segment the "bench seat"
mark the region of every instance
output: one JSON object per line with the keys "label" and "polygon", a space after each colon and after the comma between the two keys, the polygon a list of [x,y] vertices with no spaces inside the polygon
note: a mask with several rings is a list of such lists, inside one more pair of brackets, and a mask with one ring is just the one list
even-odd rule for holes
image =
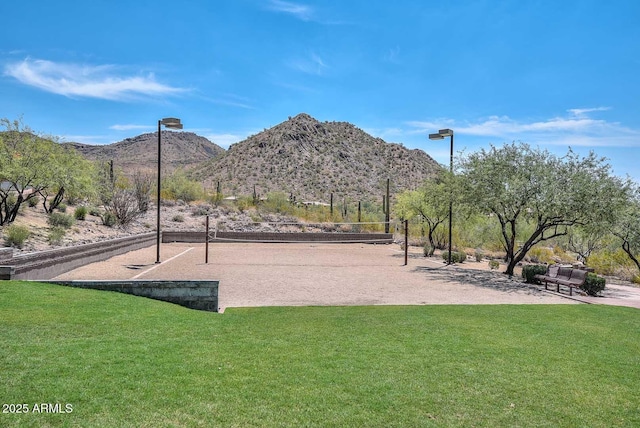
{"label": "bench seat", "polygon": [[573,288],[580,288],[585,283],[587,275],[587,271],[585,270],[559,265],[549,265],[547,272],[543,275],[535,275],[535,278],[544,283],[547,290],[548,290],[548,283],[556,284],[556,291],[560,293],[560,285],[568,287],[570,296],[572,296],[572,292]]}

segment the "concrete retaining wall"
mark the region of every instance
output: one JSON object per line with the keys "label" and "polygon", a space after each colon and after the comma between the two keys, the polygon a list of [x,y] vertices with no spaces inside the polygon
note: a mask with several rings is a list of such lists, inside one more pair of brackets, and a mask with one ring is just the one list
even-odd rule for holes
{"label": "concrete retaining wall", "polygon": [[56,249],[13,257],[0,263],[0,279],[17,279],[40,280],[49,279],[66,272],[89,263],[105,260],[116,255],[147,247],[155,243],[156,236],[155,232],[144,234],[64,248]]}
{"label": "concrete retaining wall", "polygon": [[92,289],[107,291],[112,291],[164,301],[181,305],[192,309],[218,312],[218,291],[219,281],[197,280],[166,281],[158,280],[136,280],[114,281],[54,281],[43,281],[44,282],[79,288]]}
{"label": "concrete retaining wall", "polygon": [[190,231],[163,231],[162,234],[162,242],[165,243],[179,242],[190,243],[205,243],[206,235],[204,231],[200,232]]}

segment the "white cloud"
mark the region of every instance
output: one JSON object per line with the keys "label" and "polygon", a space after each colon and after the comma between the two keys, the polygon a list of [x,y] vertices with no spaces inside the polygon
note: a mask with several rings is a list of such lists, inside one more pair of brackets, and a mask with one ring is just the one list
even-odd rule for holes
{"label": "white cloud", "polygon": [[285,13],[290,14],[301,20],[306,21],[310,20],[313,15],[313,9],[309,6],[301,4],[290,2],[278,0],[270,0],[268,7],[271,10]]}
{"label": "white cloud", "polygon": [[611,109],[610,107],[599,107],[595,108],[577,109],[572,109],[566,110],[575,116],[580,117],[584,116],[588,113],[602,111],[607,111]]}
{"label": "white cloud", "polygon": [[308,74],[317,75],[322,75],[325,70],[329,68],[323,59],[318,55],[312,52],[308,57],[300,59],[293,60],[289,62],[289,66],[295,70]]}
{"label": "white cloud", "polygon": [[631,129],[623,126],[619,123],[589,117],[588,113],[611,110],[607,107],[585,109],[568,109],[569,117],[555,117],[544,120],[527,122],[515,120],[507,116],[492,116],[486,119],[475,122],[460,122],[450,119],[406,122],[414,129],[408,133],[427,133],[448,127],[453,129],[456,134],[484,137],[496,137],[508,140],[519,140],[550,145],[597,147],[607,146],[611,147],[634,146],[640,145],[640,130]]}
{"label": "white cloud", "polygon": [[185,89],[168,86],[157,82],[154,75],[150,73],[144,76],[122,76],[117,74],[116,67],[111,65],[101,65],[95,66],[64,63],[56,63],[51,61],[26,59],[20,62],[8,64],[5,68],[5,75],[13,77],[24,84],[36,87],[45,91],[69,97],[85,97],[112,100],[128,100],[143,96],[177,95],[186,91]]}
{"label": "white cloud", "polygon": [[396,64],[400,63],[399,59],[400,57],[400,48],[401,47],[397,46],[394,48],[388,49],[386,53],[384,54],[383,59],[388,62]]}
{"label": "white cloud", "polygon": [[243,140],[248,137],[240,135],[228,133],[223,133],[221,134],[210,134],[204,135],[207,139],[220,146],[226,149],[232,144],[236,143]]}

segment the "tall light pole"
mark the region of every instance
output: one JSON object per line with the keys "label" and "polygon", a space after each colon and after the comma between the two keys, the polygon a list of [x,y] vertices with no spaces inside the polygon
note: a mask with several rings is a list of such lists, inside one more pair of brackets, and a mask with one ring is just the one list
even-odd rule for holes
{"label": "tall light pole", "polygon": [[[448,136],[450,137],[450,173],[453,177],[453,154],[454,134],[453,130],[449,129],[441,129],[437,133],[433,134],[429,134],[429,139],[434,140],[439,140],[443,139]],[[448,247],[448,260],[447,264],[450,265],[452,262],[452,204],[453,200],[452,195],[452,188],[450,185],[449,194],[449,216]]]}
{"label": "tall light pole", "polygon": [[157,167],[157,224],[156,255],[157,255],[155,264],[161,263],[160,258],[161,228],[160,220],[161,204],[161,127],[163,124],[166,128],[175,129],[182,129],[183,127],[179,118],[164,118],[158,121],[158,144]]}

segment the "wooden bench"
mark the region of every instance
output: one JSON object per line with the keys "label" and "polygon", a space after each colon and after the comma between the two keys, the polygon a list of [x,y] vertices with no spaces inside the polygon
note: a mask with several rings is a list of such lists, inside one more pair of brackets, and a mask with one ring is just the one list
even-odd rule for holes
{"label": "wooden bench", "polygon": [[556,284],[557,288],[557,292],[560,292],[560,285],[569,287],[570,296],[572,296],[572,292],[573,288],[580,288],[585,283],[588,272],[586,270],[559,265],[549,265],[545,274],[543,275],[535,275],[535,278],[539,280],[545,284],[545,289],[548,289],[548,283]]}

